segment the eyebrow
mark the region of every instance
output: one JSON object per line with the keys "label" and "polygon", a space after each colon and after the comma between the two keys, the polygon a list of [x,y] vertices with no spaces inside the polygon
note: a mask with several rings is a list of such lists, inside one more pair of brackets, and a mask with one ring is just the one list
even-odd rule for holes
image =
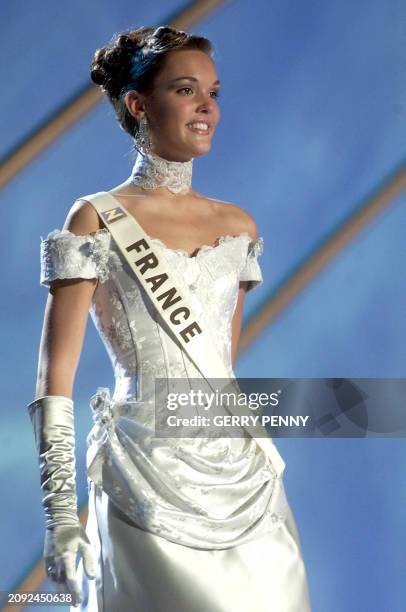
{"label": "eyebrow", "polygon": [[[192,76],[182,76],[171,80],[169,83],[173,83],[177,81],[186,79],[189,80],[196,82],[199,80]],[[220,85],[220,81],[218,80],[217,80],[212,84],[215,85]]]}

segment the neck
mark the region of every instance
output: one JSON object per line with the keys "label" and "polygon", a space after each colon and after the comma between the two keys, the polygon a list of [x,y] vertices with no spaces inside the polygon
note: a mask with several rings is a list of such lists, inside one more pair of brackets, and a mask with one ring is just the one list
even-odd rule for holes
{"label": "neck", "polygon": [[146,189],[166,188],[173,193],[187,193],[191,188],[193,164],[193,158],[187,161],[174,161],[166,159],[152,152],[138,153],[132,170],[131,177],[132,183]]}

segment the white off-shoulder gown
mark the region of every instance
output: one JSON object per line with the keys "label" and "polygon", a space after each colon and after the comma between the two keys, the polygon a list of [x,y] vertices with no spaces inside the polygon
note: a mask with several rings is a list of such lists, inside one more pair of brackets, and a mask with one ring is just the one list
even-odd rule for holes
{"label": "white off-shoulder gown", "polygon": [[[99,280],[91,303],[90,314],[111,360],[115,377],[114,393],[107,387],[100,386],[90,400],[94,425],[88,436],[87,469],[89,488],[89,510],[86,531],[94,549],[96,579],[88,580],[80,560],[76,573],[84,595],[82,605],[70,610],[139,612],[310,612],[306,572],[297,527],[286,497],[282,478],[277,478],[268,458],[251,438],[214,439],[209,442],[190,438],[161,438],[153,436],[155,377],[201,379],[201,374],[159,321],[157,313],[106,228],[82,237],[57,228],[41,241],[41,284],[47,286],[56,278],[95,278]],[[157,239],[152,239],[154,246],[189,287],[200,320],[212,333],[214,342],[230,373],[234,377],[231,361],[231,322],[237,299],[240,279],[249,281],[249,291],[263,281],[258,259],[263,249],[263,237],[253,240],[244,232],[237,236],[221,236],[215,246],[203,246],[193,258],[181,249],[170,249]]]}

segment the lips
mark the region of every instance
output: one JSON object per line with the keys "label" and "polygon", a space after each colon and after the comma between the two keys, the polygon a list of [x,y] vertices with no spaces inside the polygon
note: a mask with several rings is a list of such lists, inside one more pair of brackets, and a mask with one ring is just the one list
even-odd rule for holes
{"label": "lips", "polygon": [[192,126],[190,123],[185,125],[190,129],[190,130],[196,133],[201,135],[205,135],[209,134],[210,130],[210,124],[209,124],[206,122],[194,122],[198,124],[200,123],[205,124],[208,126],[208,127],[204,129],[196,127],[192,127]]}

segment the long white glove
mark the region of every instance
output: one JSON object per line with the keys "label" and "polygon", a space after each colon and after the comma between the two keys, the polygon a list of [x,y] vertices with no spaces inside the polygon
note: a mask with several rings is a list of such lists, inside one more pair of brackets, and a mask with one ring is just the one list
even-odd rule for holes
{"label": "long white glove", "polygon": [[83,565],[87,576],[91,579],[95,577],[92,548],[86,533],[80,522],[77,512],[75,446],[73,407],[73,400],[64,396],[51,395],[36,399],[27,406],[34,430],[40,468],[42,496],[42,503],[45,513],[45,521],[46,525],[44,547],[44,555],[47,575],[54,582],[61,585],[64,591],[72,595],[72,605],[77,606],[84,598],[75,576],[77,552],[83,557]]}

